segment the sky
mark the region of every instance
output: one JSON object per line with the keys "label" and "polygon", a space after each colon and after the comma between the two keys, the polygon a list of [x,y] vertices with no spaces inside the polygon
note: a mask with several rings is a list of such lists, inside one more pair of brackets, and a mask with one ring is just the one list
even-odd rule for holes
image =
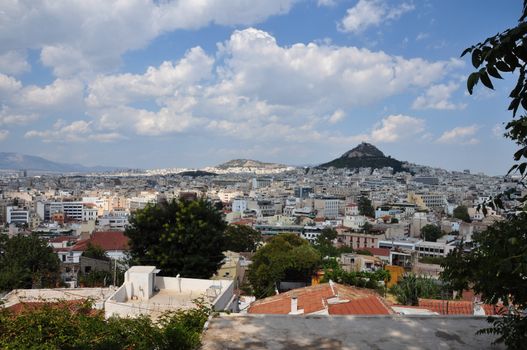
{"label": "sky", "polygon": [[504,123],[511,119],[507,97],[515,81],[513,73],[496,83],[494,92],[477,85],[474,95],[466,93],[466,78],[472,71],[469,60],[459,55],[467,47],[516,24],[523,1],[463,0],[167,0],[3,0],[0,4],[0,151],[35,155],[59,162],[142,168],[195,167],[214,166],[230,159],[245,158],[296,165],[319,164],[335,158],[363,141],[374,144],[386,154],[401,160],[452,170],[468,169],[493,175],[506,173],[513,163],[514,144],[503,137]]}

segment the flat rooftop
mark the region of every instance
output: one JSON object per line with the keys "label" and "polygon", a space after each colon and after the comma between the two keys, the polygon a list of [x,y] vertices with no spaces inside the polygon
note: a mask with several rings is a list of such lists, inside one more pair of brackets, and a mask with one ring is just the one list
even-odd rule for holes
{"label": "flat rooftop", "polygon": [[401,316],[397,315],[381,316],[335,316],[313,315],[302,316],[282,315],[222,315],[211,319],[202,339],[202,350],[251,349],[296,349],[300,350],[331,349],[357,350],[364,349],[408,349],[412,350],[425,349],[505,349],[505,347],[490,345],[494,337],[489,335],[476,335],[477,330],[489,326],[485,317],[461,316]]}
{"label": "flat rooftop", "polygon": [[206,300],[210,302],[210,299],[206,298],[206,293],[202,291],[185,291],[181,292],[169,289],[162,289],[154,294],[149,300],[128,300],[122,303],[125,304],[129,304],[137,306],[152,307],[162,310],[168,310],[192,308],[196,305],[191,301],[200,297],[205,297]]}

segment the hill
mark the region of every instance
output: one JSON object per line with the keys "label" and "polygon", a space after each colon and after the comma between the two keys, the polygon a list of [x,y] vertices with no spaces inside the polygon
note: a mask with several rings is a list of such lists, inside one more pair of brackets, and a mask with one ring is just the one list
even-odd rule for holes
{"label": "hill", "polygon": [[117,170],[119,168],[100,166],[88,167],[78,164],[71,164],[54,162],[41,157],[9,152],[0,152],[0,169],[11,170],[19,170],[23,169],[33,171],[54,172],[58,173],[77,172],[101,172]]}
{"label": "hill", "polygon": [[255,160],[245,159],[235,159],[226,162],[217,166],[217,168],[221,169],[236,168],[263,168],[267,169],[286,168],[287,166],[282,164],[272,163],[268,163]]}
{"label": "hill", "polygon": [[317,166],[320,168],[329,168],[329,167],[353,169],[366,168],[378,169],[386,167],[391,167],[394,172],[401,172],[408,171],[404,165],[404,163],[389,156],[385,156],[383,152],[373,145],[368,143],[363,142],[353,149],[346,152],[341,156],[331,161]]}

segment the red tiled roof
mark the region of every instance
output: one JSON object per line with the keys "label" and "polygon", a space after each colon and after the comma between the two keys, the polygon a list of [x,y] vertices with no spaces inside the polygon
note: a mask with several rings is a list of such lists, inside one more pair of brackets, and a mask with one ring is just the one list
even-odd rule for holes
{"label": "red tiled roof", "polygon": [[507,308],[503,305],[495,305],[483,304],[482,306],[485,312],[485,315],[490,316],[499,315],[503,315],[507,313],[508,312]]}
{"label": "red tiled roof", "polygon": [[378,297],[372,296],[361,298],[355,300],[351,300],[347,303],[331,304],[329,306],[329,314],[334,315],[387,315],[392,313],[388,306],[385,305]]}
{"label": "red tiled roof", "polygon": [[254,220],[252,219],[241,219],[235,222],[232,222],[231,225],[242,225],[251,226],[254,222]]}
{"label": "red tiled roof", "polygon": [[[298,310],[303,310],[303,314],[308,314],[324,310],[327,304],[329,314],[350,315],[364,315],[387,314],[393,313],[391,310],[374,291],[353,287],[333,283],[333,290],[328,282],[318,285],[295,289],[284,293],[259,300],[253,303],[248,310],[249,313],[258,314],[288,314],[291,310],[291,297],[296,296],[298,300]],[[327,300],[338,296],[341,301],[340,303],[329,305]]]}
{"label": "red tiled roof", "polygon": [[436,312],[442,315],[474,315],[474,309],[473,302],[461,300],[445,300],[423,299],[419,299],[418,303],[420,308],[422,307],[434,312]]}
{"label": "red tiled roof", "polygon": [[[460,300],[445,300],[423,299],[419,299],[419,307],[427,309],[438,313],[442,315],[474,315],[474,304],[472,301]],[[507,312],[507,308],[502,305],[496,305],[482,304],[482,306],[486,316],[497,315],[502,315]]]}
{"label": "red tiled roof", "polygon": [[82,240],[78,242],[70,249],[73,251],[84,251],[87,249],[89,242],[93,245],[101,247],[104,251],[121,250],[128,250],[128,243],[129,239],[125,236],[123,232],[119,231],[108,231],[106,232],[94,232],[90,239]]}
{"label": "red tiled roof", "polygon": [[371,255],[378,256],[389,257],[390,255],[390,249],[384,248],[378,248],[366,247],[362,247],[364,248],[359,248],[360,250],[364,250],[368,251],[373,254]]}

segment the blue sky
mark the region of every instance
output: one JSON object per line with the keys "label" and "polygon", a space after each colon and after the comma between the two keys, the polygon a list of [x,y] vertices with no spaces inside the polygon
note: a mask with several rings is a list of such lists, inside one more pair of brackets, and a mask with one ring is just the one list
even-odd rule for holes
{"label": "blue sky", "polygon": [[513,143],[503,138],[503,123],[511,118],[505,107],[514,76],[497,83],[495,92],[478,87],[473,97],[466,93],[465,78],[472,71],[468,60],[458,58],[464,48],[515,24],[521,10],[521,1],[387,0],[258,0],[150,1],[146,0],[112,1],[27,1],[6,1],[0,3],[0,150],[42,156],[55,161],[148,168],[165,167],[198,167],[214,165],[233,158],[248,158],[292,164],[317,164],[333,159],[362,141],[369,141],[397,159],[454,170],[469,169],[490,174],[504,174],[512,163]]}

